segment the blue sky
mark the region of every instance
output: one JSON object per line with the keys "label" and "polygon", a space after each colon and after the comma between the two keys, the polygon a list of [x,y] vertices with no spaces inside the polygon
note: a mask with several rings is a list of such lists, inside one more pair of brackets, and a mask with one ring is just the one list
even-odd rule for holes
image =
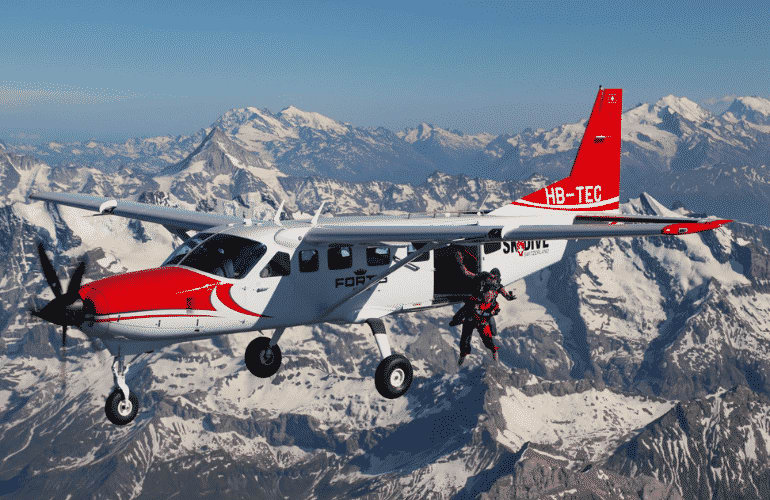
{"label": "blue sky", "polygon": [[221,2],[181,2],[72,4],[74,3],[3,4],[0,22],[0,141],[27,139],[117,139],[133,136],[190,133],[209,124],[229,108],[251,105],[277,111],[290,104],[360,126],[411,127],[422,121],[467,132],[515,133],[526,127],[548,127],[587,116],[598,84],[625,88],[625,107],[640,102],[650,102],[671,93],[703,102],[727,95],[770,95],[770,9],[766,2],[710,5],[668,2],[639,7],[638,2],[520,2]]}

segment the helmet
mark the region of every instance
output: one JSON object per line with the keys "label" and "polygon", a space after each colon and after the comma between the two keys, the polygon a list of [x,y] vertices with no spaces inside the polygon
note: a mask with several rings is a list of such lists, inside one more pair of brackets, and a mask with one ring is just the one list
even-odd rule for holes
{"label": "helmet", "polygon": [[498,279],[500,278],[501,274],[498,268],[494,267],[489,273]]}

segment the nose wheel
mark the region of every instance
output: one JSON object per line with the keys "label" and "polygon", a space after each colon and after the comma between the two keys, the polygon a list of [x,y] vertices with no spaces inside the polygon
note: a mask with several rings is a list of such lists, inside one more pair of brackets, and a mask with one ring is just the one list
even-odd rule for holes
{"label": "nose wheel", "polygon": [[261,378],[268,378],[275,374],[281,365],[282,357],[280,347],[276,344],[272,344],[270,339],[266,337],[258,337],[250,342],[245,352],[245,363],[248,370],[254,375]]}
{"label": "nose wheel", "polygon": [[107,399],[105,405],[105,412],[109,421],[116,425],[122,426],[131,422],[137,415],[139,406],[136,394],[130,393],[127,401],[120,389],[114,389]]}

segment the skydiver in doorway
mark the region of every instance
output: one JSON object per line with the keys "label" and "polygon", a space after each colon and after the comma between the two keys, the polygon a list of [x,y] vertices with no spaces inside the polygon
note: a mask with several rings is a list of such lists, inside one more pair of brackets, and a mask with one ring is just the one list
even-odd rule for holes
{"label": "skydiver in doorway", "polygon": [[500,308],[496,298],[501,293],[509,302],[516,297],[501,286],[501,278],[499,268],[494,268],[489,272],[474,273],[465,267],[462,252],[458,251],[456,257],[461,269],[465,275],[478,281],[479,288],[477,293],[468,297],[463,306],[455,315],[450,322],[450,327],[462,323],[463,327],[460,342],[460,355],[457,364],[462,365],[466,356],[471,352],[471,337],[474,329],[478,330],[481,339],[484,344],[492,353],[493,358],[496,362],[498,348],[495,344],[493,338],[497,333],[494,316],[499,313]]}

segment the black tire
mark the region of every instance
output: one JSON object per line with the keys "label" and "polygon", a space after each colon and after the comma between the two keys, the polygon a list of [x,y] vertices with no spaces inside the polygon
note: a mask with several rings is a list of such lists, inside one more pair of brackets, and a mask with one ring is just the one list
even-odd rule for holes
{"label": "black tire", "polygon": [[138,399],[135,393],[129,391],[128,405],[123,405],[124,397],[121,389],[114,389],[107,399],[105,405],[105,412],[109,421],[116,425],[121,426],[125,425],[133,421],[137,414],[139,408]]}
{"label": "black tire", "polygon": [[413,372],[411,364],[407,358],[398,354],[392,354],[380,362],[375,373],[375,385],[379,393],[384,397],[388,399],[394,399],[399,397],[406,393],[412,382],[413,376]]}
{"label": "black tire", "polygon": [[278,345],[270,346],[270,339],[266,337],[258,337],[250,342],[246,349],[244,358],[246,366],[251,373],[256,376],[262,378],[268,378],[275,374],[281,365],[282,357],[281,351]]}

